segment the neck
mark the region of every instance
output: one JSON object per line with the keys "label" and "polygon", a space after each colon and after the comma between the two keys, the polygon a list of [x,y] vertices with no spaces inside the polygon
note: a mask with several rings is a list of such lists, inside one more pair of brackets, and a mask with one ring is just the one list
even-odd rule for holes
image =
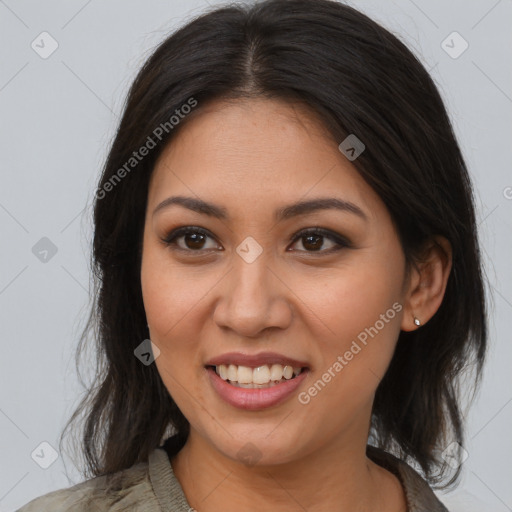
{"label": "neck", "polygon": [[185,445],[171,461],[173,469],[191,507],[198,512],[233,512],[243,510],[264,510],[268,512],[279,512],[286,510],[317,512],[328,510],[340,512],[357,510],[363,512],[378,510],[395,512],[406,511],[405,496],[401,485],[396,477],[376,464],[366,457],[366,442],[348,444],[341,439],[292,462],[276,465],[245,465],[224,455],[192,429]]}

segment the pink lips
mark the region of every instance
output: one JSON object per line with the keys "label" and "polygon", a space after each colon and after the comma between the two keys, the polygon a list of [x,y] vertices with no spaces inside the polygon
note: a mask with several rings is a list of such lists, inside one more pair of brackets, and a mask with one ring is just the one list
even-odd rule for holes
{"label": "pink lips", "polygon": [[307,376],[308,371],[304,370],[297,376],[291,379],[267,388],[246,388],[236,387],[221,378],[215,371],[214,367],[208,367],[206,370],[212,386],[221,398],[229,404],[240,409],[249,410],[258,410],[270,407],[279,404],[288,398],[297,389]]}

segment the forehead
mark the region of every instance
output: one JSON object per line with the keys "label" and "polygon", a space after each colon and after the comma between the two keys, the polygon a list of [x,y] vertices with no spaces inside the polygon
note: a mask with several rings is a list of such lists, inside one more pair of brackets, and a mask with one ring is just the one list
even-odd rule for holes
{"label": "forehead", "polygon": [[363,179],[348,159],[339,151],[337,143],[312,111],[301,105],[266,99],[238,101],[217,101],[206,105],[185,123],[160,155],[152,174],[147,205],[153,207],[170,195],[185,194],[234,206],[260,205],[264,208],[290,202],[309,197],[330,195],[356,202],[371,216],[380,214],[383,207],[379,197]]}

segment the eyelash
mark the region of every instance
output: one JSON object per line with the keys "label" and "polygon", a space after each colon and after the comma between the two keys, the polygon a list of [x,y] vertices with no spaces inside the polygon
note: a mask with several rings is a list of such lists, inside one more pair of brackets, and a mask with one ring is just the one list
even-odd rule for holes
{"label": "eyelash", "polygon": [[[328,239],[337,244],[337,246],[327,250],[311,251],[297,251],[310,254],[326,255],[331,254],[345,248],[350,248],[352,245],[349,240],[331,231],[319,227],[303,229],[296,233],[291,237],[290,242],[294,243],[300,239],[310,235],[318,235]],[[201,234],[214,239],[210,233],[202,228],[194,226],[185,226],[171,231],[162,241],[165,245],[174,250],[186,253],[197,253],[198,256],[213,249],[200,249],[196,250],[190,249],[184,249],[176,245],[176,239],[189,234]]]}

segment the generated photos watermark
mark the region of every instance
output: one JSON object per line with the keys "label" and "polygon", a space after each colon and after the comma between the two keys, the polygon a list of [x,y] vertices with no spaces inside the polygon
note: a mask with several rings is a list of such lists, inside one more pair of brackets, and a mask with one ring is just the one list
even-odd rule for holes
{"label": "generated photos watermark", "polygon": [[325,388],[328,383],[332,381],[355,356],[361,352],[364,347],[369,343],[368,335],[373,339],[385,326],[391,320],[402,310],[402,305],[396,301],[385,313],[380,315],[379,319],[371,326],[366,328],[357,335],[357,341],[353,340],[349,349],[345,351],[343,355],[338,355],[336,360],[307,391],[299,392],[298,400],[301,404],[305,405],[309,404],[312,398]]}
{"label": "generated photos watermark", "polygon": [[147,138],[144,144],[137,150],[132,152],[132,156],[100,187],[96,191],[96,198],[102,199],[128,174],[149,154],[151,150],[155,148],[159,142],[177,126],[185,116],[191,112],[193,108],[197,106],[198,102],[194,97],[190,97],[187,101],[174,111],[173,115],[170,116],[169,120],[157,126]]}

